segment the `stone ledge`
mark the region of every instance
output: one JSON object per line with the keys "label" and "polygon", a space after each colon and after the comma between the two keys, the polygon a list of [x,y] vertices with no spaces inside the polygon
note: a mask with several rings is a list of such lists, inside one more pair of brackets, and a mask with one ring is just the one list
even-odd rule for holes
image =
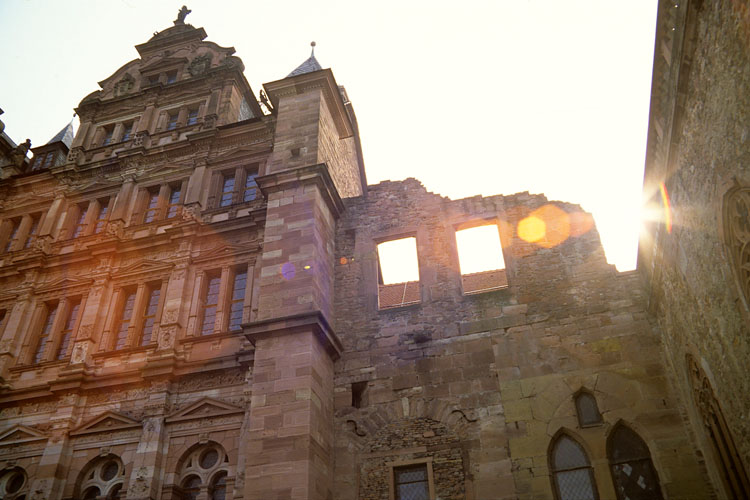
{"label": "stone ledge", "polygon": [[249,323],[242,325],[246,336],[254,346],[257,339],[277,335],[287,335],[311,329],[334,361],[339,358],[343,350],[343,346],[326,319],[320,311],[315,311],[308,313],[303,313]]}

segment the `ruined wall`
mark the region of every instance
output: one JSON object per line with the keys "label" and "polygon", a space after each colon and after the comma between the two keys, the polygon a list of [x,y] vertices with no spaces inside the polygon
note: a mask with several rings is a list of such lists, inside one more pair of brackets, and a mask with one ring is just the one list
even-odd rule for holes
{"label": "ruined wall", "polygon": [[[711,495],[680,416],[681,403],[667,381],[659,336],[648,319],[638,274],[619,274],[607,262],[589,216],[573,205],[547,201],[543,196],[524,193],[512,196],[477,197],[454,201],[427,192],[416,180],[370,185],[367,199],[349,199],[337,231],[336,303],[337,331],[346,350],[336,365],[336,498],[387,498],[382,491],[370,489],[375,457],[384,463],[418,458],[423,451],[400,439],[381,444],[373,457],[373,442],[380,442],[385,428],[410,429],[425,419],[441,423],[458,441],[450,447],[460,449],[466,498],[553,498],[547,454],[553,435],[567,428],[583,443],[593,465],[600,498],[616,498],[605,451],[607,434],[620,419],[636,430],[648,444],[665,496],[672,498],[705,498]],[[509,288],[473,295],[462,295],[454,232],[458,226],[478,221],[495,222],[500,226]],[[376,244],[384,239],[415,235],[420,267],[421,304],[378,311]],[[583,387],[595,394],[605,422],[600,425],[580,430],[573,407],[573,394]],[[547,222],[547,236],[532,244],[518,238],[518,223],[531,214]],[[352,384],[366,382],[359,407],[353,407]],[[436,479],[436,490],[451,487],[451,480]],[[411,439],[419,440],[420,431],[413,431]]]}
{"label": "ruined wall", "polygon": [[[706,372],[746,467],[750,472],[750,379],[747,374],[750,361],[750,336],[748,306],[738,286],[737,271],[733,265],[723,218],[723,206],[726,194],[733,188],[750,186],[750,29],[750,10],[744,2],[723,1],[718,2],[661,3],[660,8],[654,76],[654,90],[645,187],[648,197],[658,192],[658,182],[664,182],[671,201],[672,230],[670,234],[664,219],[651,226],[650,237],[642,240],[639,267],[650,279],[651,292],[650,301],[662,331],[670,368],[684,398],[691,401],[689,414],[710,470],[715,470],[716,460],[694,402],[685,356],[692,355]],[[717,471],[713,481],[721,482]]]}

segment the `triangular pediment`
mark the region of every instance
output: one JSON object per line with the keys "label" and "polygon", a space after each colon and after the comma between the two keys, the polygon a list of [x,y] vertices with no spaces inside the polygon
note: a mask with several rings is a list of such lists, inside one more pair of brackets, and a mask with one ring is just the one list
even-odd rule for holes
{"label": "triangular pediment", "polygon": [[205,418],[245,412],[243,408],[211,398],[206,397],[199,400],[185,408],[178,411],[166,418],[166,423],[201,418]]}
{"label": "triangular pediment", "polygon": [[32,441],[45,440],[49,437],[41,432],[29,427],[21,425],[16,425],[0,433],[0,446],[22,443]]}
{"label": "triangular pediment", "polygon": [[109,432],[115,430],[120,430],[138,428],[141,426],[140,422],[118,413],[108,411],[86,422],[77,428],[70,432],[71,435],[76,435],[93,433],[98,432]]}
{"label": "triangular pediment", "polygon": [[82,278],[65,276],[43,284],[35,289],[35,293],[44,293],[64,289],[84,286],[89,287],[93,282],[93,280],[89,278]]}
{"label": "triangular pediment", "polygon": [[259,160],[256,158],[252,158],[252,156],[271,152],[271,147],[270,143],[262,142],[257,144],[242,146],[225,152],[211,159],[210,163],[228,162],[246,160],[249,165]]}
{"label": "triangular pediment", "polygon": [[173,267],[172,263],[158,261],[147,259],[142,259],[119,268],[117,273],[124,275],[129,275],[147,273],[160,273],[169,271]]}
{"label": "triangular pediment", "polygon": [[202,251],[200,255],[193,260],[196,262],[221,258],[224,257],[229,257],[245,253],[257,251],[259,249],[258,245],[237,245],[228,244],[224,245],[221,245]]}

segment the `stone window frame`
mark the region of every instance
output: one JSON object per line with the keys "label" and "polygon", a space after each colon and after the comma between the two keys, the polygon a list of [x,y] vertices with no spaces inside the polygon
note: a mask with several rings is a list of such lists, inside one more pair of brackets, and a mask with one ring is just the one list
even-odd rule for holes
{"label": "stone window frame", "polygon": [[[114,120],[101,123],[94,129],[94,133],[91,139],[90,148],[93,149],[100,147],[110,147],[130,141],[135,136],[136,130],[140,121],[140,115],[132,115]],[[128,137],[125,137],[125,127],[130,125],[130,133]],[[108,142],[105,141],[108,136],[110,137]]]}
{"label": "stone window frame", "polygon": [[[620,419],[615,425],[611,427],[607,433],[606,446],[607,458],[613,486],[618,500],[624,500],[629,497],[623,494],[618,487],[619,483],[617,476],[617,467],[623,464],[627,465],[634,462],[642,462],[647,466],[656,483],[656,493],[660,496],[649,496],[655,500],[662,500],[664,497],[662,491],[662,485],[657,471],[648,445],[638,432],[630,425]],[[627,460],[622,459],[616,460],[614,458],[615,451],[613,442],[617,433],[621,428],[631,433],[633,438],[639,440],[647,452],[636,458],[631,458]]]}
{"label": "stone window frame", "polygon": [[[189,127],[193,128],[198,127],[202,124],[205,114],[207,98],[204,98],[186,103],[164,107],[159,111],[155,133],[159,133],[163,132],[174,133],[183,128]],[[194,123],[188,124],[188,118],[190,111],[197,109],[197,116]],[[174,127],[169,128],[171,115],[175,117]]]}
{"label": "stone window frame", "polygon": [[[247,274],[242,311],[242,323],[249,321],[252,303],[253,274],[255,265],[254,261],[233,263],[225,263],[219,267],[213,266],[207,266],[196,271],[186,336],[194,338],[202,338],[218,334],[241,334],[242,330],[229,331],[230,313],[234,281],[238,271],[244,270]],[[216,310],[213,331],[208,334],[202,334],[205,309],[205,298],[208,291],[209,278],[219,276],[219,294],[217,300]]]}
{"label": "stone window frame", "polygon": [[6,217],[0,226],[0,233],[2,233],[2,245],[3,253],[9,253],[28,249],[32,247],[37,236],[45,221],[47,214],[47,210],[37,211],[38,212],[26,213],[21,215]]}
{"label": "stone window frame", "polygon": [[[160,322],[163,314],[168,283],[168,276],[157,277],[157,278],[121,283],[115,288],[110,299],[110,312],[107,316],[102,337],[100,352],[123,352],[135,349],[147,349],[156,347]],[[146,345],[142,344],[143,330],[148,308],[148,303],[151,291],[158,288],[160,291],[160,295],[150,340]],[[123,321],[123,314],[127,299],[134,292],[135,296],[131,316],[128,320],[127,334],[122,347],[117,349],[117,335]]]}
{"label": "stone window frame", "polygon": [[[582,386],[577,392],[573,394],[573,400],[576,411],[576,415],[579,427],[582,428],[597,427],[603,425],[603,418],[598,406],[598,402],[594,393],[590,390]],[[581,398],[586,397],[587,396],[592,398],[598,418],[596,422],[584,423],[580,404]]]}
{"label": "stone window frame", "polygon": [[425,457],[422,458],[403,460],[388,462],[385,465],[389,468],[388,472],[389,484],[389,500],[396,500],[395,481],[395,470],[400,467],[424,464],[427,471],[429,494],[429,500],[436,500],[433,464],[433,457]]}
{"label": "stone window frame", "polygon": [[9,253],[14,251],[18,237],[18,233],[20,230],[21,224],[23,220],[23,216],[16,217],[7,217],[0,224],[0,247],[4,251],[1,253]]}
{"label": "stone window frame", "polygon": [[[238,165],[221,167],[214,168],[211,175],[211,184],[207,201],[207,205],[209,209],[226,209],[230,207],[247,203],[251,203],[262,198],[262,194],[256,182],[251,186],[246,185],[249,178],[256,179],[260,174],[262,161],[254,161],[249,163],[245,162]],[[234,179],[234,184],[229,203],[222,205],[224,179],[230,174]],[[249,189],[253,189],[255,193],[254,198],[245,201],[246,193]]]}
{"label": "stone window frame", "polygon": [[[87,294],[79,293],[70,293],[66,291],[52,295],[41,296],[34,307],[28,335],[18,365],[23,366],[33,366],[51,362],[55,362],[68,360],[72,352],[73,341],[80,327],[87,298]],[[59,350],[63,335],[70,320],[71,313],[76,305],[78,306],[78,313],[71,331],[66,354],[65,356],[59,356]],[[51,304],[54,304],[55,317],[50,327],[50,332],[43,337],[43,330],[46,326],[51,310]],[[39,361],[34,360],[38,352],[40,357]],[[44,340],[44,345],[39,344]]]}
{"label": "stone window frame", "polygon": [[[378,312],[403,310],[404,308],[415,307],[419,307],[424,301],[423,287],[424,283],[423,268],[421,261],[419,249],[423,236],[418,229],[401,229],[401,230],[379,235],[372,239],[373,245],[375,273],[375,305]],[[381,279],[382,277],[380,259],[378,253],[378,246],[383,243],[404,239],[414,237],[419,279],[418,281],[419,301],[412,301],[393,306],[385,307],[380,307],[381,289]],[[413,282],[404,282],[408,284]]]}
{"label": "stone window frame", "polygon": [[[69,203],[65,216],[65,221],[61,230],[59,239],[64,240],[78,239],[95,234],[101,234],[105,228],[113,207],[116,193],[111,194]],[[80,214],[83,209],[86,213],[82,225],[82,232],[76,236],[75,233],[80,218]],[[100,219],[101,210],[105,205],[106,200],[106,205],[107,215],[105,219]],[[102,228],[98,228],[98,222],[103,222]]]}
{"label": "stone window frame", "polygon": [[[176,486],[178,498],[182,498],[183,491],[182,489],[185,481],[191,477],[198,477],[200,481],[198,498],[210,499],[213,492],[211,489],[219,477],[223,474],[226,479],[225,485],[227,492],[230,488],[230,472],[229,455],[221,444],[213,441],[209,441],[192,447],[185,453],[179,463],[180,464],[177,477]],[[218,460],[212,465],[206,468],[202,467],[201,460],[209,451],[215,451],[218,456]]]}
{"label": "stone window frame", "polygon": [[[556,473],[572,470],[583,469],[587,469],[595,500],[599,500],[600,496],[596,480],[596,473],[591,458],[592,455],[585,444],[583,440],[566,429],[560,429],[555,434],[550,441],[548,448],[547,455],[550,483],[555,500],[564,500],[560,493]],[[558,443],[563,437],[571,440],[580,447],[587,462],[587,466],[574,469],[559,469],[555,467],[554,454]]]}
{"label": "stone window frame", "polygon": [[[156,183],[146,184],[139,187],[136,197],[135,209],[131,216],[131,225],[142,225],[173,220],[179,220],[183,208],[189,181],[189,177]],[[149,205],[153,195],[156,195],[157,203],[153,219],[147,221],[146,218],[150,210]],[[171,196],[175,189],[180,189],[180,198],[176,204],[170,204]],[[178,207],[173,216],[168,217],[171,205],[177,205]]]}
{"label": "stone window frame", "polygon": [[[109,454],[108,455],[97,457],[87,463],[83,469],[75,487],[77,493],[76,498],[85,498],[85,494],[92,488],[97,488],[99,491],[99,495],[92,498],[111,498],[117,490],[118,485],[121,496],[124,492],[124,487],[126,480],[126,469],[121,459],[117,455]],[[103,477],[103,473],[106,467],[113,463],[117,465],[117,470],[115,474],[111,479],[107,480]]]}
{"label": "stone window frame", "polygon": [[[20,467],[11,467],[0,472],[0,496],[6,500],[14,500],[21,497],[28,498],[29,488],[30,484],[29,477],[25,470]],[[20,476],[23,481],[19,487],[13,491],[9,491],[8,487],[14,479]]]}
{"label": "stone window frame", "polygon": [[[497,216],[493,216],[485,218],[474,216],[469,217],[465,217],[459,222],[453,224],[452,244],[454,249],[456,267],[459,271],[461,293],[464,297],[510,289],[509,262],[512,257],[507,249],[511,248],[511,242],[504,241],[504,236],[503,223]],[[465,290],[464,274],[460,271],[460,261],[458,249],[457,234],[460,231],[477,227],[488,226],[495,225],[498,232],[498,238],[501,248],[502,256],[504,267],[499,270],[504,271],[506,284],[501,286],[469,291]]]}
{"label": "stone window frame", "polygon": [[726,249],[736,288],[742,307],[739,308],[746,321],[750,321],[750,268],[743,267],[743,262],[750,260],[750,227],[741,227],[750,225],[750,218],[747,213],[738,213],[739,203],[743,202],[745,210],[750,210],[750,186],[741,185],[735,180],[734,185],[724,194],[721,204],[721,237]]}

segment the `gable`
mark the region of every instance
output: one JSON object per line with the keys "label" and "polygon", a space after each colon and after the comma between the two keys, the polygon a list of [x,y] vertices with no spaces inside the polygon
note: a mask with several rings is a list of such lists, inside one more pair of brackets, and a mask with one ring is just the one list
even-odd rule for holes
{"label": "gable", "polygon": [[159,274],[168,272],[172,269],[173,265],[172,263],[167,263],[149,259],[142,259],[133,263],[120,267],[117,272],[122,276],[144,274]]}
{"label": "gable", "polygon": [[194,259],[194,262],[198,262],[222,258],[223,257],[230,257],[256,251],[260,248],[257,244],[247,245],[236,245],[228,244],[226,245],[221,245],[202,251],[200,255]]}
{"label": "gable", "polygon": [[244,409],[215,399],[206,397],[199,400],[185,408],[180,410],[166,418],[166,423],[188,420],[227,415],[233,414],[244,413]]}
{"label": "gable", "polygon": [[47,440],[48,436],[30,427],[20,425],[16,425],[0,433],[0,446],[23,443],[33,441]]}
{"label": "gable", "polygon": [[101,432],[109,432],[115,430],[120,430],[137,428],[141,427],[141,423],[124,415],[108,411],[83,424],[70,432],[71,436]]}

